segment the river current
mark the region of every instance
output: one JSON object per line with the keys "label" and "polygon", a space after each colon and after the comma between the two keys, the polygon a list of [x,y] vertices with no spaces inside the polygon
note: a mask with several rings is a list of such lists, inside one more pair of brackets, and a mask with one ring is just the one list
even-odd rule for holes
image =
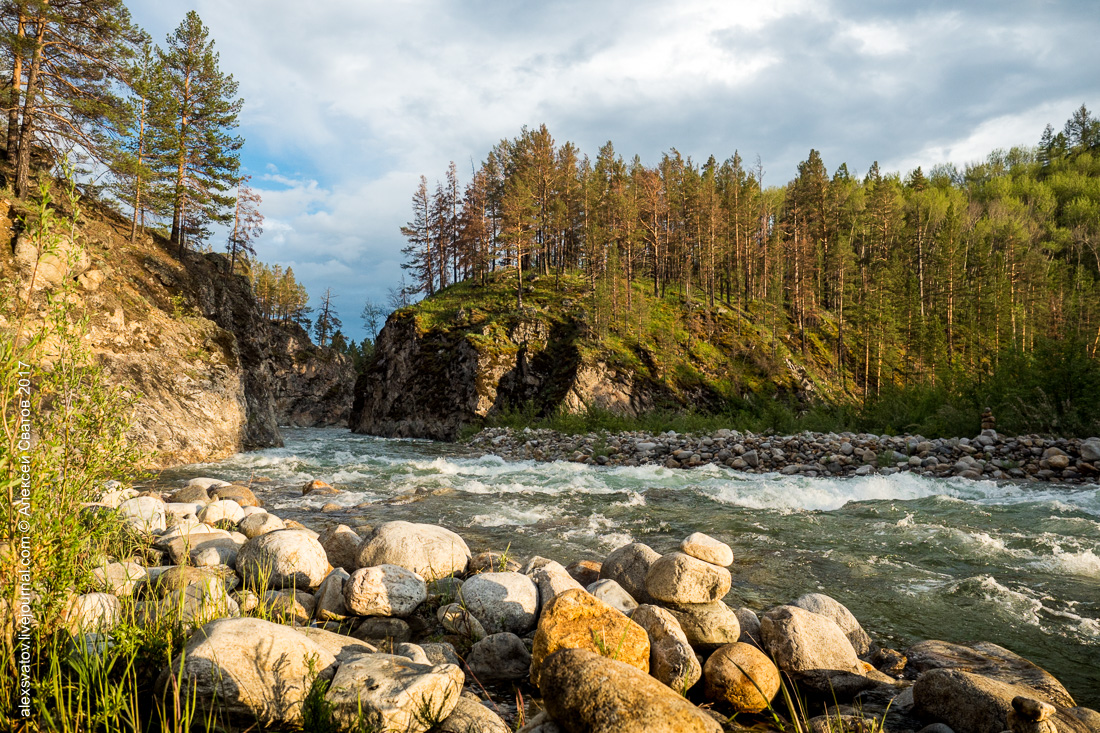
{"label": "river current", "polygon": [[[734,548],[733,586],[726,602],[761,610],[808,592],[825,592],[847,605],[878,643],[900,649],[922,639],[996,642],[1041,665],[1061,680],[1079,704],[1100,709],[1100,487],[930,479],[907,473],[840,479],[746,474],[713,466],[684,470],[654,466],[609,468],[570,463],[506,462],[494,456],[471,457],[461,446],[427,441],[383,439],[352,434],[345,430],[285,429],[286,447],[238,454],[220,462],[185,466],[163,472],[157,483],[175,487],[198,475],[249,483],[271,511],[319,530],[335,522],[361,527],[395,519],[441,524],[461,534],[473,552],[493,549],[521,559],[538,554],[566,563],[581,559],[602,560],[612,549],[636,540],[665,553],[691,532],[704,531]],[[301,485],[315,477],[347,491],[334,497],[301,497]]]}

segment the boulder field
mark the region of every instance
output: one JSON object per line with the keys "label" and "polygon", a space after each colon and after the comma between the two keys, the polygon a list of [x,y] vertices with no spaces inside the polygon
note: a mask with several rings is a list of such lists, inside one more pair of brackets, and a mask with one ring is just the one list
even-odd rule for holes
{"label": "boulder field", "polygon": [[191,631],[183,652],[159,675],[156,690],[183,690],[194,709],[273,730],[299,729],[327,715],[327,730],[589,733],[773,730],[828,730],[945,733],[1084,733],[1100,731],[1100,713],[1080,706],[1053,675],[997,644],[926,640],[903,650],[886,647],[844,605],[824,592],[812,592],[766,609],[731,605],[731,569],[738,566],[729,545],[696,532],[665,556],[640,543],[625,545],[599,561],[589,559],[567,567],[541,556],[521,562],[496,552],[473,555],[462,537],[441,526],[400,521],[382,523],[362,536],[342,524],[321,534],[268,513],[257,498],[212,479],[197,479],[170,496],[130,489],[106,493],[96,510],[111,506],[149,545],[143,556],[107,560],[93,574],[95,585],[72,597],[62,617],[73,634],[95,643],[123,623],[125,604],[134,604],[137,623],[153,623],[165,614]]}

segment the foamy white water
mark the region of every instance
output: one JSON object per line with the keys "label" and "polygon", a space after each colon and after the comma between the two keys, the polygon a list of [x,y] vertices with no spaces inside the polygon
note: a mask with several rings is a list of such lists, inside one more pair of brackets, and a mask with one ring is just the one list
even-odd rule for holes
{"label": "foamy white water", "polygon": [[[692,531],[704,531],[729,543],[735,551],[734,586],[726,602],[759,610],[812,591],[826,592],[846,604],[880,643],[900,648],[924,638],[995,641],[1035,661],[1059,677],[1082,704],[1100,707],[1100,489],[1091,487],[928,479],[908,473],[840,479],[745,474],[711,465],[685,471],[654,466],[605,468],[569,463],[505,462],[494,456],[472,457],[456,446],[425,441],[379,439],[336,430],[286,430],[287,446],[167,471],[160,480],[171,485],[201,474],[233,481],[269,480],[252,486],[272,510],[318,528],[335,522],[363,527],[394,519],[439,523],[460,532],[474,551],[509,548],[513,556],[545,555],[565,563],[584,558],[600,560],[613,548],[639,540],[665,553]],[[300,486],[315,477],[346,490],[336,497],[301,497]]]}

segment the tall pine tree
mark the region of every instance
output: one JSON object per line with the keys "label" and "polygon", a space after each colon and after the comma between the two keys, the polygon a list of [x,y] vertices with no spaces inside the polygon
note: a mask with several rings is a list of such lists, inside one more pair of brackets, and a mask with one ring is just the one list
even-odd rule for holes
{"label": "tall pine tree", "polygon": [[171,172],[173,183],[172,197],[173,203],[171,240],[178,245],[181,257],[188,242],[200,241],[209,235],[209,223],[231,223],[234,197],[226,192],[234,190],[238,182],[239,152],[244,140],[234,134],[243,101],[237,97],[238,84],[231,75],[224,75],[219,68],[219,59],[208,31],[195,11],[189,11],[183,22],[167,39],[167,48],[160,53],[167,81],[166,93],[157,103],[167,107],[156,114],[172,115],[172,126],[166,137],[159,162],[163,170]]}

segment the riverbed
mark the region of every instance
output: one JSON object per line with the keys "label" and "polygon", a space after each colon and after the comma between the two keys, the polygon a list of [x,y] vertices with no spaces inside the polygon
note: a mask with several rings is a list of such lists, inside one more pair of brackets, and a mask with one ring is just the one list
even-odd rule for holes
{"label": "riverbed", "polygon": [[[581,559],[601,560],[612,550],[631,541],[645,542],[661,553],[674,549],[682,537],[699,530],[727,542],[734,549],[733,586],[726,602],[761,610],[808,592],[825,592],[848,606],[878,643],[900,649],[922,639],[996,642],[1041,665],[1061,680],[1080,704],[1100,709],[1100,487],[1037,483],[932,479],[909,473],[833,479],[745,473],[712,465],[686,470],[660,466],[608,467],[562,462],[505,461],[497,457],[472,455],[460,445],[427,441],[382,439],[333,429],[284,429],[285,447],[238,454],[220,462],[185,466],[164,471],[156,481],[171,488],[199,475],[250,484],[269,510],[318,530],[336,522],[362,528],[395,519],[441,524],[463,535],[473,552],[493,549],[521,559],[538,554],[566,563]],[[345,491],[335,496],[301,496],[302,484],[318,478]]]}

